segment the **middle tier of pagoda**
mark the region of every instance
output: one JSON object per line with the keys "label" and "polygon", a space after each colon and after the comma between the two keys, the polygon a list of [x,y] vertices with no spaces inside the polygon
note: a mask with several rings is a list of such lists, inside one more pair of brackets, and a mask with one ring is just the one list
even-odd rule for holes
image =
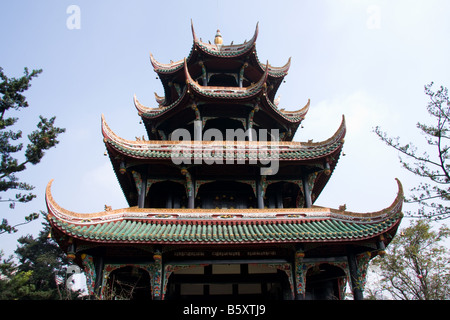
{"label": "middle tier of pagoda", "polygon": [[[178,207],[189,207],[187,200],[190,192],[195,199],[190,207],[205,208],[219,207],[224,208],[240,207],[257,208],[287,208],[308,207],[315,201],[326,184],[335,168],[343,146],[346,129],[344,116],[336,133],[330,138],[321,142],[265,141],[219,141],[127,140],[119,137],[111,130],[102,115],[102,130],[106,147],[119,183],[130,206],[138,205],[138,200],[143,179],[147,179],[145,197],[142,207],[166,207],[166,200],[171,197],[175,200],[175,192],[178,198]],[[208,196],[217,200],[206,206],[201,193],[210,193],[217,188],[215,193]],[[310,190],[310,202],[308,206],[304,188]],[[258,205],[257,198],[262,192],[264,203]],[[236,201],[245,194],[248,201]],[[213,187],[214,183],[221,181],[217,187]]]}

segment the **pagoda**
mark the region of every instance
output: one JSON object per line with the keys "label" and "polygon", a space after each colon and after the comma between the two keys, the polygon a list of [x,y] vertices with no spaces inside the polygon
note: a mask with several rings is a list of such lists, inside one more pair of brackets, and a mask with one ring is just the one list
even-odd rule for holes
{"label": "pagoda", "polygon": [[253,37],[245,43],[225,45],[219,30],[213,42],[205,42],[198,38],[192,25],[193,44],[189,56],[176,62],[160,63],[150,54],[151,63],[164,89],[164,94],[155,95],[156,107],[146,107],[134,96],[134,104],[148,135],[130,140],[117,136],[110,128],[102,114],[101,121],[103,140],[113,168],[129,207],[118,209],[105,206],[104,211],[93,213],[76,213],[60,207],[51,195],[51,180],[46,188],[47,216],[52,228],[52,236],[71,259],[85,271],[89,294],[95,299],[111,299],[126,298],[162,300],[248,298],[283,300],[306,299],[344,299],[347,283],[355,299],[362,299],[367,269],[370,259],[382,254],[394,236],[402,218],[403,190],[398,180],[398,193],[390,206],[378,212],[360,213],[346,211],[345,206],[335,209],[313,205],[335,170],[342,151],[346,129],[344,116],[334,135],[322,142],[293,142],[293,137],[309,110],[310,102],[294,112],[281,108],[276,93],[288,72],[291,61],[279,68],[259,60],[256,49],[258,24]]}

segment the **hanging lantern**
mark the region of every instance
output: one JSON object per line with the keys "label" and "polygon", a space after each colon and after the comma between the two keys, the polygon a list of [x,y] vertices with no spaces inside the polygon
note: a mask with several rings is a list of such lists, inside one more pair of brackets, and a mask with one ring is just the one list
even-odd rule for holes
{"label": "hanging lantern", "polygon": [[123,162],[120,163],[120,168],[119,172],[122,174],[125,174],[126,172],[126,170],[125,163]]}
{"label": "hanging lantern", "polygon": [[331,174],[331,170],[329,162],[326,162],[325,166],[324,173],[329,176]]}
{"label": "hanging lantern", "polygon": [[74,260],[76,256],[75,251],[75,245],[72,238],[69,238],[68,244],[69,243],[67,251],[67,258],[71,260]]}

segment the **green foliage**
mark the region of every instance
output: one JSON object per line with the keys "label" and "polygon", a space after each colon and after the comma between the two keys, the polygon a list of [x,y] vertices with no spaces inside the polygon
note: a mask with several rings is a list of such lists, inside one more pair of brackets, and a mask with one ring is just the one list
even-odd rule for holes
{"label": "green foliage", "polygon": [[10,274],[8,278],[4,278],[0,279],[0,300],[19,300],[30,295],[34,290],[34,286],[28,282],[32,275],[32,271],[25,272],[21,271]]}
{"label": "green foliage", "polygon": [[411,143],[402,145],[399,141],[399,137],[394,138],[387,136],[378,126],[373,130],[387,145],[397,150],[401,155],[406,156],[406,160],[400,157],[400,161],[404,168],[426,181],[421,183],[417,187],[413,188],[411,197],[407,198],[406,202],[419,204],[420,207],[417,213],[407,212],[412,217],[423,217],[435,220],[445,219],[450,217],[450,207],[446,204],[450,199],[450,134],[450,100],[448,94],[448,89],[442,86],[436,91],[432,90],[433,82],[425,86],[425,94],[429,97],[430,101],[427,105],[427,110],[435,124],[430,125],[418,122],[416,126],[422,133],[428,146],[432,151],[431,156],[425,151],[419,151],[415,145]]}
{"label": "green foliage", "polygon": [[[28,163],[35,165],[39,163],[45,154],[45,151],[55,146],[59,142],[57,138],[59,134],[65,132],[65,130],[54,126],[55,117],[48,119],[40,115],[40,120],[37,125],[37,130],[32,131],[28,136],[28,142],[25,149],[23,143],[19,141],[22,137],[22,131],[9,129],[18,122],[19,118],[6,115],[10,112],[19,111],[29,106],[25,96],[21,94],[30,88],[32,79],[40,74],[43,70],[34,70],[30,73],[25,67],[24,76],[18,78],[8,78],[0,66],[0,154],[1,158],[0,167],[0,192],[15,191],[15,195],[6,199],[0,198],[0,202],[8,202],[11,209],[15,208],[16,203],[26,203],[32,201],[36,196],[31,192],[34,188],[31,184],[20,181],[16,174],[25,170]],[[0,234],[7,232],[10,233],[17,231],[17,226],[23,224],[31,222],[39,217],[39,213],[34,212],[25,217],[25,222],[12,227],[5,218],[0,224]],[[23,159],[19,162],[18,155]]]}
{"label": "green foliage", "polygon": [[385,256],[376,258],[372,261],[373,267],[379,277],[379,281],[377,281],[375,290],[372,290],[394,299],[407,300],[446,300],[450,299],[450,257],[448,249],[439,244],[444,240],[450,236],[450,229],[445,226],[441,227],[438,231],[433,231],[429,220],[417,220],[398,234],[389,245]]}
{"label": "green foliage", "polygon": [[18,241],[20,245],[15,252],[19,263],[15,263],[12,256],[3,260],[0,264],[0,299],[7,300],[17,299],[22,300],[46,300],[77,299],[79,295],[79,291],[72,291],[66,285],[66,272],[67,268],[70,264],[65,255],[59,247],[52,239],[48,237],[50,230],[49,224],[44,224],[44,228],[36,239],[29,235],[20,238]]}

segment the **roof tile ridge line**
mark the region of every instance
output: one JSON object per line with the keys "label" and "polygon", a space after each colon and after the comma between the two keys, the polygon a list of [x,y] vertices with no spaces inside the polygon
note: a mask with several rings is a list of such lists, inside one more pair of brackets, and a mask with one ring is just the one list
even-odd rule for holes
{"label": "roof tile ridge line", "polygon": [[[305,148],[312,147],[325,147],[333,144],[337,142],[344,143],[344,139],[346,132],[346,127],[345,118],[343,114],[342,119],[340,126],[335,133],[331,137],[326,140],[321,141],[317,142],[292,141],[288,141],[278,142],[279,144],[288,145],[298,145]],[[336,149],[340,147],[339,145],[337,148],[336,148],[332,151],[330,153],[334,152]]]}
{"label": "roof tile ridge line", "polygon": [[[257,22],[256,26],[255,31],[251,39],[247,42],[242,43],[238,44],[228,45],[222,45],[222,48],[235,48],[243,46],[245,46],[242,50],[241,54],[242,53],[248,52],[253,46],[254,48],[259,32],[259,22]],[[191,28],[193,37],[194,45],[195,46],[197,46],[200,50],[205,51],[205,49],[213,49],[213,51],[216,51],[217,46],[214,44],[205,43],[198,38],[194,30],[192,19],[191,20]],[[219,53],[224,51],[222,50],[218,50]]]}
{"label": "roof tile ridge line", "polygon": [[106,120],[103,113],[102,113],[101,117],[102,123],[101,127],[102,133],[104,137],[104,142],[105,144],[112,141],[113,142],[119,143],[121,142],[127,144],[134,144],[135,141],[127,140],[118,136],[117,134],[112,131],[106,122]]}
{"label": "roof tile ridge line", "polygon": [[[181,59],[177,61],[173,62],[169,64],[165,64],[161,63],[156,60],[151,52],[150,53],[150,60],[155,72],[159,74],[158,70],[164,73],[168,72],[173,73],[181,69],[184,61],[184,59]],[[193,46],[192,46],[187,59],[189,61],[192,56],[195,48],[198,41],[198,39],[195,33],[192,20],[191,18],[191,28],[194,40]]]}
{"label": "roof tile ridge line", "polygon": [[[54,180],[55,179],[51,179],[47,185],[45,193],[45,197],[46,203],[48,210],[48,214],[51,215],[57,219],[73,224],[79,222],[77,223],[82,223],[82,220],[94,218],[109,217],[108,221],[116,220],[122,218],[126,210],[122,209],[118,209],[109,211],[103,211],[92,213],[78,213],[62,208],[54,199],[51,193],[51,187]],[[80,221],[73,221],[78,220]]]}
{"label": "roof tile ridge line", "polygon": [[249,46],[249,48],[253,47],[256,43],[257,37],[258,39],[259,29],[259,20],[256,25],[255,31],[253,36],[250,40],[250,41],[248,42],[252,44]]}
{"label": "roof tile ridge line", "polygon": [[144,140],[146,141],[135,141],[126,139],[119,136],[113,131],[110,128],[106,122],[104,115],[102,113],[102,132],[104,139],[104,143],[111,143],[111,142],[119,145],[128,149],[135,149],[141,151],[147,147],[152,144],[156,144],[155,141],[150,140],[150,141]]}
{"label": "roof tile ridge line", "polygon": [[[119,136],[110,129],[106,122],[104,115],[102,113],[102,131],[105,143],[109,141],[116,143],[127,148],[135,148],[140,151],[143,149],[152,145],[172,145],[179,144],[180,141],[169,140],[165,141],[155,140],[135,141],[126,139]],[[236,141],[232,143],[235,145],[269,145],[292,146],[297,146],[301,148],[316,147],[323,147],[333,143],[343,138],[345,131],[342,135],[342,131],[343,123],[341,126],[332,137],[324,141],[318,142],[314,142],[284,141]],[[230,141],[199,141],[203,145],[213,145],[217,144],[228,145]]]}
{"label": "roof tile ridge line", "polygon": [[[261,146],[270,146],[289,147],[290,149],[284,148],[278,151],[294,152],[301,149],[320,148],[333,144],[322,144],[319,142],[313,144],[309,143],[294,141],[235,141],[230,143],[230,141],[199,141],[194,143],[196,145],[200,144],[206,148],[210,146],[211,148],[223,146],[225,147],[236,146],[252,147]],[[138,141],[128,140],[120,137],[111,130],[109,128],[108,131],[103,130],[104,140],[105,143],[112,143],[128,150],[143,151],[151,151],[153,147],[159,150],[162,147],[170,147],[181,144],[189,146],[195,142],[193,141],[189,141],[185,142],[176,140],[152,140]],[[332,154],[339,146],[335,148],[324,155]],[[166,152],[171,150],[162,150]],[[298,148],[291,149],[295,147]]]}
{"label": "roof tile ridge line", "polygon": [[155,113],[165,111],[166,107],[167,108],[171,106],[164,106],[165,98],[166,97],[162,97],[158,96],[156,92],[153,94],[155,95],[155,99],[158,104],[158,107],[148,107],[143,105],[137,98],[136,94],[133,95],[133,101],[136,108],[138,112],[139,117],[143,114]]}
{"label": "roof tile ridge line", "polygon": [[308,97],[308,100],[304,107],[301,108],[297,110],[292,111],[288,110],[280,111],[281,112],[288,116],[290,116],[290,114],[295,114],[306,115],[309,110],[310,106],[310,100]]}
{"label": "roof tile ridge line", "polygon": [[155,99],[157,103],[160,107],[163,106],[164,106],[165,102],[165,98],[164,96],[160,96],[155,92],[154,91]]}
{"label": "roof tile ridge line", "polygon": [[[135,148],[140,151],[144,148],[153,145],[169,144],[170,145],[178,144],[180,141],[159,141],[155,140],[135,141],[122,138],[112,131],[107,124],[105,119],[104,114],[101,115],[102,121],[102,133],[104,137],[104,142],[106,143],[110,141],[121,145],[127,148]],[[343,120],[340,127],[332,137],[324,141],[311,143],[310,142],[282,141],[270,141],[260,142],[256,141],[252,142],[243,142],[237,144],[250,145],[271,144],[281,145],[305,147],[322,147],[333,143],[339,140],[342,140],[345,135],[345,120],[343,116]],[[213,141],[211,142],[207,141],[202,141],[202,144],[216,144],[219,142]],[[223,141],[222,144],[228,144],[228,141]]]}
{"label": "roof tile ridge line", "polygon": [[332,144],[339,141],[342,145],[344,143],[344,139],[346,132],[346,126],[345,117],[343,114],[342,117],[341,123],[339,127],[335,133],[331,137],[326,140],[318,142],[303,142],[304,147],[305,146],[312,146],[310,147],[319,146],[324,146]]}
{"label": "roof tile ridge line", "polygon": [[119,136],[112,130],[110,128],[107,123],[102,113],[102,133],[104,137],[104,143],[112,143],[121,147],[138,151],[145,151],[149,150],[153,145],[155,148],[159,148],[163,145],[168,145],[170,146],[180,144],[184,141],[172,140],[146,140],[140,141],[130,140],[123,138]]}
{"label": "roof tile ridge line", "polygon": [[[270,100],[266,94],[266,100],[270,107],[284,118],[289,121],[293,123],[297,123],[301,122],[304,118],[304,117],[309,110],[310,104],[310,99],[308,99],[308,101],[306,105],[300,109],[295,111],[287,111],[285,112],[280,110],[277,105],[276,105],[271,101]],[[296,114],[298,113],[300,115],[290,115],[286,113],[292,113]],[[301,118],[299,119],[293,119],[297,117]]]}
{"label": "roof tile ridge line", "polygon": [[178,70],[181,66],[183,62],[183,58],[177,61],[166,64],[167,63],[162,63],[156,60],[151,52],[149,53],[150,59],[150,61],[153,67],[155,72],[162,71],[169,71],[173,72]]}
{"label": "roof tile ridge line", "polygon": [[396,197],[390,206],[381,210],[372,212],[360,213],[348,211],[342,211],[334,209],[331,209],[334,218],[346,217],[351,219],[352,218],[383,218],[382,221],[387,220],[396,214],[401,212],[402,207],[404,199],[404,194],[403,187],[399,179],[395,178],[397,183],[398,189]]}
{"label": "roof tile ridge line", "polygon": [[[155,111],[161,108],[155,108],[147,107],[141,104],[137,98],[136,94],[134,94],[133,97],[133,101],[135,106],[137,110],[139,115],[150,112]],[[155,96],[156,98],[156,94],[155,92]]]}
{"label": "roof tile ridge line", "polygon": [[191,19],[191,30],[193,38],[194,43],[198,43],[200,42],[195,32],[192,17]]}
{"label": "roof tile ridge line", "polygon": [[[200,90],[200,85],[194,81],[190,75],[189,71],[187,67],[187,60],[185,56],[184,61],[184,70],[186,82],[186,89],[189,85],[189,87],[198,88],[196,89]],[[187,93],[190,93],[190,91],[191,90],[187,89]]]}
{"label": "roof tile ridge line", "polygon": [[[286,61],[285,65],[278,67],[270,65],[269,68],[269,75],[273,77],[284,77],[287,75],[290,68],[291,62],[291,57],[289,57],[287,63]],[[261,70],[264,70],[265,66],[259,59],[256,52],[254,53],[259,66],[260,66]],[[282,75],[277,75],[280,73],[282,73]]]}
{"label": "roof tile ridge line", "polygon": [[177,105],[178,105],[180,101],[184,98],[187,90],[186,86],[185,85],[181,94],[172,104],[165,106],[161,106],[157,108],[151,108],[143,106],[139,103],[143,108],[139,109],[138,106],[135,105],[138,111],[139,116],[147,118],[154,118],[173,108]]}

